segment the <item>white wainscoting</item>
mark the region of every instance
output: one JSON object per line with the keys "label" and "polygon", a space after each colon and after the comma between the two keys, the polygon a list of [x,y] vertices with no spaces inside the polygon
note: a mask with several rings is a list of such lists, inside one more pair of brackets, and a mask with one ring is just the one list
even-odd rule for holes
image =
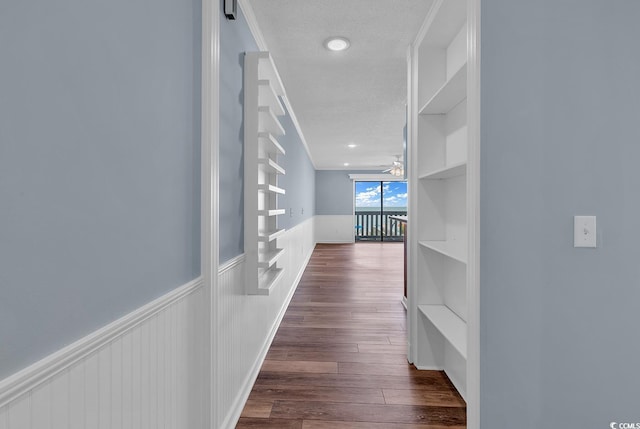
{"label": "white wainscoting", "polygon": [[310,219],[289,230],[278,240],[278,246],[286,250],[280,260],[285,271],[284,275],[268,296],[254,295],[246,295],[244,287],[244,257],[238,257],[220,267],[218,289],[214,294],[213,301],[215,306],[213,310],[214,326],[218,326],[216,344],[217,355],[215,359],[213,396],[218,402],[216,408],[221,411],[219,416],[215,416],[215,428],[233,428],[238,420],[270,345],[314,248],[314,219]]}
{"label": "white wainscoting", "polygon": [[202,402],[209,382],[202,377],[208,345],[206,320],[207,308],[207,297],[200,278],[175,290],[10,377],[0,382],[0,429],[76,429],[110,428],[137,429],[174,428],[201,428],[208,409]]}
{"label": "white wainscoting", "polygon": [[355,240],[355,236],[354,215],[315,215],[315,221],[316,243],[353,243]]}
{"label": "white wainscoting", "polygon": [[[211,405],[204,403],[210,381],[202,374],[207,374],[208,338],[207,314],[208,296],[200,278],[196,279],[10,377],[0,382],[0,429],[110,429],[203,428]],[[214,428],[233,428],[238,419],[277,329],[314,248],[314,219],[309,219],[288,231],[279,240],[279,245],[286,249],[282,258],[285,274],[269,296],[246,295],[244,289],[244,257],[239,257],[220,268],[218,289],[214,291],[213,312],[217,354],[214,358],[214,398],[219,415],[214,416]]]}

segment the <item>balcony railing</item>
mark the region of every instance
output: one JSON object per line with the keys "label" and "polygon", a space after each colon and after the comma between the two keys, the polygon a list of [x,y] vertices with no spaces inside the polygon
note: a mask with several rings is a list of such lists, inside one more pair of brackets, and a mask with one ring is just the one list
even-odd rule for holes
{"label": "balcony railing", "polygon": [[401,211],[393,211],[389,210],[382,213],[373,211],[361,211],[355,210],[355,232],[356,240],[380,240],[382,236],[382,241],[403,241],[404,230],[400,222],[389,218],[392,216],[406,216],[407,212],[403,210]]}

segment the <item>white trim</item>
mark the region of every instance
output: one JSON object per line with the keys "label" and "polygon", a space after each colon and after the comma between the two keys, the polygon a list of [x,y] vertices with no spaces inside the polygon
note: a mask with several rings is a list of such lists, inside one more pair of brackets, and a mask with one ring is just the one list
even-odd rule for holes
{"label": "white trim", "polygon": [[238,4],[243,13],[249,27],[250,31],[253,36],[260,51],[268,51],[268,47],[263,34],[260,29],[256,18],[255,13],[247,0],[238,0]]}
{"label": "white trim", "polygon": [[349,179],[356,181],[383,181],[387,182],[394,181],[407,181],[407,179],[403,177],[397,177],[390,174],[349,174]]}
{"label": "white trim", "polygon": [[319,171],[355,171],[353,170],[362,171],[368,171],[375,172],[381,174],[381,171],[388,168],[384,166],[374,167],[359,167],[355,166],[343,167],[337,166],[339,167],[328,167],[320,167],[316,169]]}
{"label": "white trim", "polygon": [[[227,417],[220,427],[235,427],[240,417],[258,376],[267,354],[271,346],[273,340],[288,308],[290,302],[297,289],[315,248],[315,246],[309,250],[297,274],[290,291],[287,296],[275,320],[256,360],[253,366],[245,378],[242,384],[242,391],[237,396],[231,408],[233,411],[228,414]],[[296,228],[299,225],[295,225],[289,232]],[[307,221],[314,221],[310,219]]]}
{"label": "white trim", "polygon": [[[443,369],[442,367],[430,366],[425,366],[415,365],[416,369],[420,370],[437,371],[443,371]],[[448,379],[448,374],[447,377]]]}
{"label": "white trim", "polygon": [[441,6],[442,0],[439,1],[435,0],[432,4],[429,10],[425,16],[429,18],[424,21],[417,34],[413,42],[412,46],[419,46],[422,41],[426,35],[428,30],[431,25],[436,14],[433,12]]}
{"label": "white trim", "polygon": [[283,97],[283,101],[292,122],[301,140],[314,169],[316,169],[316,165],[311,154],[310,148],[305,138],[298,120],[293,108],[287,96]]}
{"label": "white trim", "polygon": [[245,262],[245,254],[243,253],[225,262],[219,266],[218,271],[218,275],[221,275],[228,271]]}
{"label": "white trim", "polygon": [[[407,312],[408,346],[408,362],[413,363],[418,362],[418,343],[417,339],[418,325],[417,303],[417,288],[412,286],[417,283],[417,256],[418,252],[417,241],[417,234],[411,232],[411,225],[412,219],[418,219],[418,206],[412,203],[415,199],[411,195],[417,195],[418,187],[418,180],[408,180],[408,187],[409,198],[407,210],[409,234],[406,234],[407,248],[408,280],[407,300],[408,308]],[[416,177],[415,171],[417,171],[418,163],[417,159],[413,152],[416,145],[417,123],[414,118],[418,109],[418,91],[417,78],[418,50],[419,42],[424,36],[427,26],[426,21],[412,46],[408,47],[407,58],[408,77],[407,94],[409,102],[407,108],[407,157],[405,166],[410,173],[410,177]],[[433,13],[430,9],[428,16]]]}
{"label": "white trim", "polygon": [[352,186],[352,209],[351,213],[353,217],[352,225],[354,229],[354,244],[355,242],[355,235],[356,219],[355,215],[356,205],[356,180],[352,180],[351,182]]}
{"label": "white trim", "polygon": [[122,336],[147,320],[153,317],[174,303],[193,293],[203,286],[203,277],[199,277],[179,287],[117,320],[52,354],[7,378],[0,382],[0,408],[6,405],[21,396],[46,382],[88,356],[94,353],[115,339]]}
{"label": "white trim", "polygon": [[466,390],[467,406],[467,424],[469,429],[480,429],[480,266],[480,172],[481,122],[480,118],[481,76],[481,21],[480,17],[481,9],[481,0],[468,0],[468,11],[467,15],[469,60],[468,65],[468,83],[467,106],[469,142],[468,147],[467,184],[468,199],[467,208],[468,230],[467,293],[468,312],[467,317],[467,351],[468,349]]}
{"label": "white trim", "polygon": [[203,345],[204,360],[209,362],[202,375],[210,380],[204,393],[203,404],[210,404],[205,411],[204,427],[211,427],[219,411],[212,392],[217,384],[217,364],[215,360],[218,344],[217,327],[213,325],[215,318],[213,314],[213,293],[218,283],[219,245],[218,198],[219,170],[218,166],[219,136],[219,29],[220,16],[219,2],[212,0],[202,0],[202,43],[201,134],[201,272],[205,282],[207,304],[206,319],[201,322],[208,326],[208,333]]}
{"label": "white trim", "polygon": [[[260,29],[256,18],[255,13],[247,0],[238,0],[238,4],[243,13],[249,27],[250,31],[253,36],[260,51],[269,51],[266,41],[263,34]],[[282,100],[306,151],[309,159],[315,169],[317,169],[311,153],[310,148],[303,133],[297,117],[286,93],[286,89],[283,84],[283,95]]]}

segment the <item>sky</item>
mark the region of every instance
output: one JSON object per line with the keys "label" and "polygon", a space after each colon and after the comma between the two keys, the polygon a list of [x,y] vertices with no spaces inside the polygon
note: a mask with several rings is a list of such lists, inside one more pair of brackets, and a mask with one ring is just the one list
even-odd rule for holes
{"label": "sky", "polygon": [[381,203],[381,197],[384,196],[384,208],[397,207],[401,207],[406,208],[407,204],[407,186],[406,182],[382,182],[382,187],[380,182],[355,182],[356,207],[374,207],[379,208]]}

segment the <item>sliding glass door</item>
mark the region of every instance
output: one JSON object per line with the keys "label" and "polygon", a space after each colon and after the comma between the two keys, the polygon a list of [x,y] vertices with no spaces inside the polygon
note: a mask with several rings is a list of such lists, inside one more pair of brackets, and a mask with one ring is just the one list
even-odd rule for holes
{"label": "sliding glass door", "polygon": [[355,237],[357,241],[403,241],[403,232],[400,224],[390,216],[407,216],[407,183],[403,181],[384,182],[380,181],[355,181]]}

